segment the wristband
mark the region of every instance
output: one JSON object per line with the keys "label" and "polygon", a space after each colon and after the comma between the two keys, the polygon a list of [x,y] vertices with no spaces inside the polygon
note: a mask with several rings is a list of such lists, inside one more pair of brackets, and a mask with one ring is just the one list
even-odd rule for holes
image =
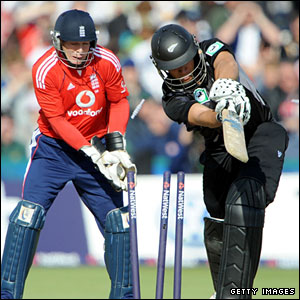
{"label": "wristband", "polygon": [[121,150],[125,150],[125,143],[123,135],[120,132],[116,131],[115,132],[109,133],[104,136],[106,144],[106,150],[110,151]]}

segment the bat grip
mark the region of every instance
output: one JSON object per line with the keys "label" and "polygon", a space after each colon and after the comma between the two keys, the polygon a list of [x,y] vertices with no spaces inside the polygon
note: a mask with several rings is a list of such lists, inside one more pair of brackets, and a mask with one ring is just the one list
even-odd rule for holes
{"label": "bat grip", "polygon": [[228,101],[228,108],[226,108],[230,111],[235,113],[236,115],[236,111],[235,106],[232,101]]}

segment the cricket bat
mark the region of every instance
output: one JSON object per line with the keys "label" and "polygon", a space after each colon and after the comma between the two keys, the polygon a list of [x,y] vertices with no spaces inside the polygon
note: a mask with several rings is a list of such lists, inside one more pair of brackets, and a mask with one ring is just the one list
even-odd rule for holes
{"label": "cricket bat", "polygon": [[237,159],[245,163],[249,160],[248,156],[245,140],[243,124],[234,110],[223,109],[222,114],[222,120],[223,134],[225,147],[228,153]]}

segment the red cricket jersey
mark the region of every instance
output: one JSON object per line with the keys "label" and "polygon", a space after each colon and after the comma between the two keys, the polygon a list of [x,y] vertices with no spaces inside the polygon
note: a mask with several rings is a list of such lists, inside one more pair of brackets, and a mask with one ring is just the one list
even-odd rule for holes
{"label": "red cricket jersey", "polygon": [[97,45],[94,54],[94,58],[90,65],[81,70],[72,69],[64,65],[58,58],[55,48],[53,47],[46,52],[34,65],[32,71],[33,83],[37,100],[41,108],[39,112],[38,124],[41,132],[46,135],[55,138],[62,139],[78,151],[83,145],[90,145],[89,140],[95,135],[101,137],[108,132],[119,131],[124,135],[129,117],[129,104],[126,98],[129,94],[122,75],[122,71],[119,59],[109,50],[101,46]]}

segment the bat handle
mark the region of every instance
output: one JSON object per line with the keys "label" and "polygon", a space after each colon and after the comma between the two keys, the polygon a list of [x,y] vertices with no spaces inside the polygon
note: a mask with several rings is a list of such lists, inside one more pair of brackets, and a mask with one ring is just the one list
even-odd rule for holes
{"label": "bat handle", "polygon": [[236,110],[234,105],[232,101],[228,101],[229,104],[227,109],[232,112],[236,114]]}

